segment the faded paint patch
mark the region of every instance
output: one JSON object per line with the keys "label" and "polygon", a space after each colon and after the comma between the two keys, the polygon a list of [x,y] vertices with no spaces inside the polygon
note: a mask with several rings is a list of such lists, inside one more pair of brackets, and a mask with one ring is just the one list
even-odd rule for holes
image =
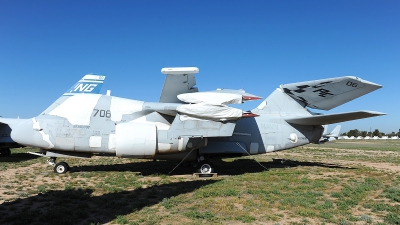
{"label": "faded paint patch", "polygon": [[91,136],[89,139],[89,146],[92,147],[101,147],[101,145],[102,137],[100,136]]}
{"label": "faded paint patch", "polygon": [[266,149],[267,152],[273,152],[275,148],[274,149],[274,145],[268,145]]}
{"label": "faded paint patch", "polygon": [[39,131],[40,131],[41,128],[40,127],[39,121],[38,123],[35,118],[32,118],[33,125],[33,129]]}
{"label": "faded paint patch", "polygon": [[35,118],[32,118],[33,125],[33,129],[36,130],[38,130],[41,135],[43,140],[49,144],[49,146],[45,149],[50,149],[54,147],[53,143],[51,142],[48,134],[44,133],[44,132],[41,128],[39,122],[37,122]]}
{"label": "faded paint patch", "polygon": [[40,133],[42,136],[43,140],[49,144],[49,145],[50,146],[45,149],[50,149],[54,147],[54,146],[50,140],[49,135],[44,133],[43,131],[40,131]]}

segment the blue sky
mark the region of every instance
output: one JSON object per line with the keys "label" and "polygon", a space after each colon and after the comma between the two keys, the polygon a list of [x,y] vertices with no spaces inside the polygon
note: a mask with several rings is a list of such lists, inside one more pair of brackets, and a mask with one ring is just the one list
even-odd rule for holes
{"label": "blue sky", "polygon": [[[158,101],[165,76],[160,73],[161,67],[196,66],[201,69],[197,77],[197,85],[201,91],[223,88],[239,89],[244,88],[247,92],[266,97],[281,84],[341,76],[351,75],[383,85],[383,88],[324,113],[333,113],[360,110],[369,110],[385,112],[386,116],[342,123],[342,132],[352,129],[366,130],[377,129],[384,132],[399,131],[400,127],[399,111],[400,59],[400,1],[339,0],[333,1],[324,0],[308,1],[287,0],[277,1],[210,1],[158,1],[154,0],[142,1],[75,1],[1,0],[0,5],[0,115],[4,117],[17,117],[26,118],[36,116],[87,73],[103,74],[107,77],[102,91],[112,90],[112,95],[146,101]],[[260,101],[243,104],[242,109],[251,109],[259,105]]]}

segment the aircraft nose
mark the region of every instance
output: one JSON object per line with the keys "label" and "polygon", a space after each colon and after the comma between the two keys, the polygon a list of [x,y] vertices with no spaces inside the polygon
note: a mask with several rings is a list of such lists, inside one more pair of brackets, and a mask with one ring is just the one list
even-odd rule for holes
{"label": "aircraft nose", "polygon": [[[12,128],[11,135],[12,140],[22,145],[33,147],[43,148],[47,148],[51,147],[52,144],[46,141],[45,142],[46,136],[42,130],[35,128],[34,130],[34,119],[31,120],[28,120]],[[47,134],[47,138],[48,140],[48,136]]]}

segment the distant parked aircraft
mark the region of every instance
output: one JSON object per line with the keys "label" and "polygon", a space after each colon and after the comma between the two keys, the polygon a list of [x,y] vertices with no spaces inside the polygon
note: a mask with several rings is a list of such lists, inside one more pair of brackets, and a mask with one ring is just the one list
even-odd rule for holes
{"label": "distant parked aircraft", "polygon": [[326,132],[327,132],[327,126],[328,128],[327,124],[325,127],[324,134],[322,136],[319,141],[319,143],[324,143],[330,141],[337,140],[339,137],[341,126],[342,125],[337,125],[330,133],[325,133]]}

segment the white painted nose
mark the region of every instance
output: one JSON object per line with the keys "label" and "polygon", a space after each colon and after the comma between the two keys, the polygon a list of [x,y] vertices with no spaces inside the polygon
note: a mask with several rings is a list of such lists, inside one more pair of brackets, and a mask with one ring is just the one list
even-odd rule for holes
{"label": "white painted nose", "polygon": [[43,132],[36,129],[34,129],[34,124],[32,120],[27,120],[15,126],[14,125],[11,132],[11,136],[12,140],[22,145],[26,146],[42,148],[49,148],[49,144],[45,140],[44,142],[43,135],[39,132]]}

